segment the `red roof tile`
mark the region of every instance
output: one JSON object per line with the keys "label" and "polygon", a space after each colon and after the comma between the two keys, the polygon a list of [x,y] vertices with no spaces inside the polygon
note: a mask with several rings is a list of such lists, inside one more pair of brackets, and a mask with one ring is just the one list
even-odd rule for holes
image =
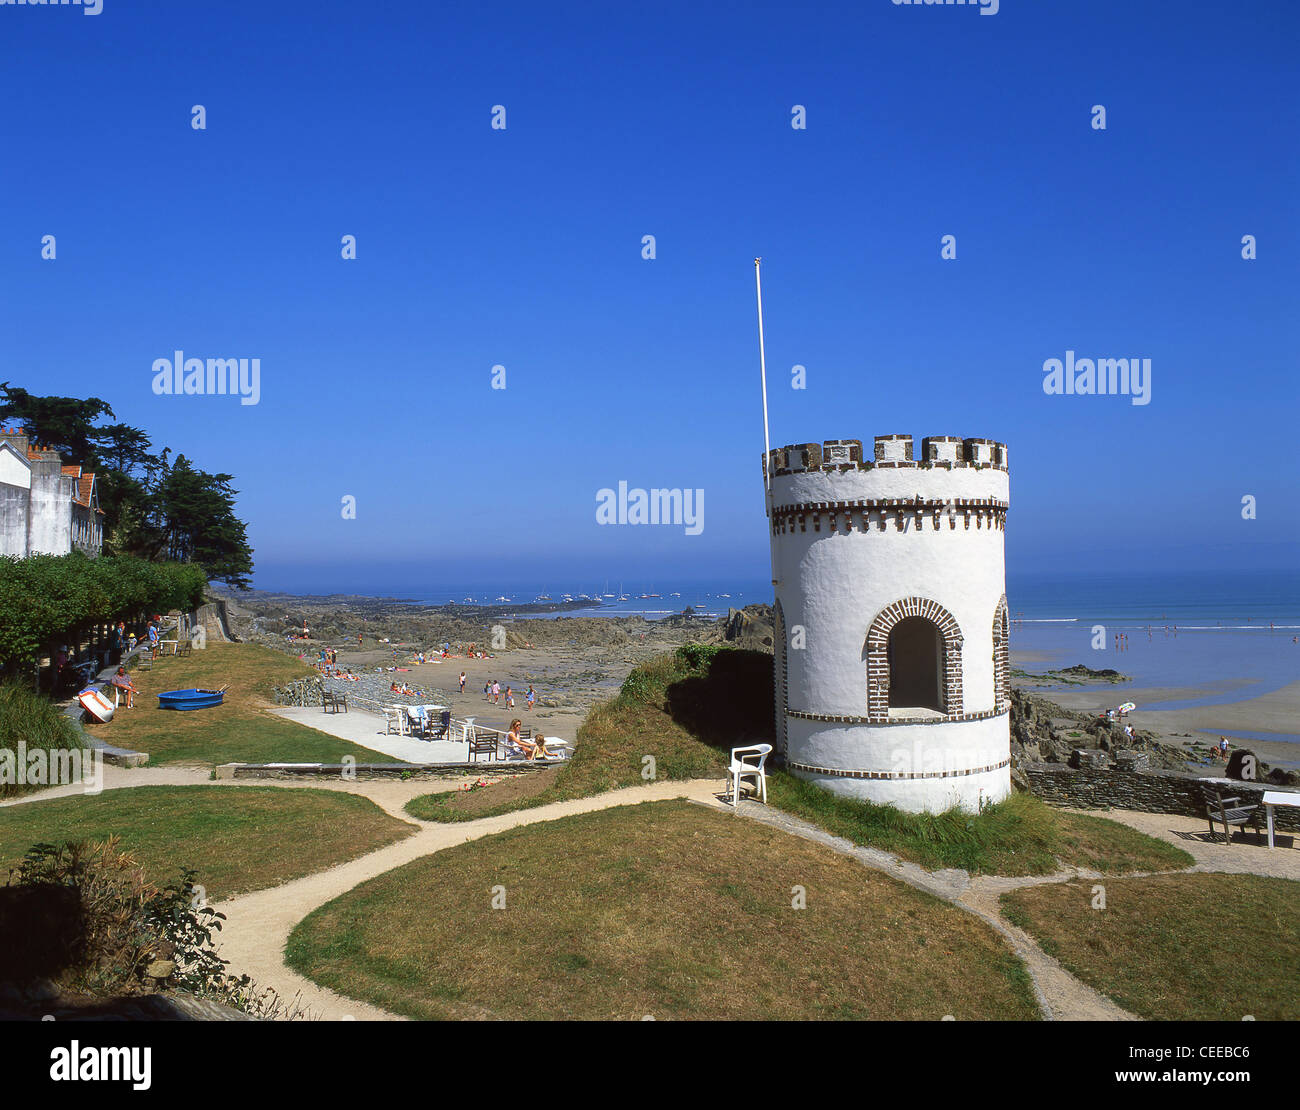
{"label": "red roof tile", "polygon": [[[95,475],[92,473],[79,475],[79,485],[78,492],[74,499],[78,504],[88,508],[90,507],[90,500],[94,482]],[[65,472],[70,468],[65,468]],[[79,471],[81,468],[75,468]]]}

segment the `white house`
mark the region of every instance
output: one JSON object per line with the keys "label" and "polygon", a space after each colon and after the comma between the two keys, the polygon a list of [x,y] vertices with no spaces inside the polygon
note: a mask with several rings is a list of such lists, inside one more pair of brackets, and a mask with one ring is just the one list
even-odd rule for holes
{"label": "white house", "polygon": [[0,555],[26,556],[39,553],[62,555],[77,549],[95,556],[102,550],[103,514],[99,507],[95,476],[78,465],[64,465],[59,452],[33,446],[22,429],[0,429]]}
{"label": "white house", "polygon": [[941,811],[956,804],[971,811],[1011,793],[1004,532],[1009,493],[1006,447],[991,440],[933,436],[922,440],[922,459],[913,460],[911,436],[876,436],[873,460],[864,462],[860,440],[790,445],[770,452],[768,513],[771,530],[776,619],[776,742],[791,772],[834,792],[915,811]]}

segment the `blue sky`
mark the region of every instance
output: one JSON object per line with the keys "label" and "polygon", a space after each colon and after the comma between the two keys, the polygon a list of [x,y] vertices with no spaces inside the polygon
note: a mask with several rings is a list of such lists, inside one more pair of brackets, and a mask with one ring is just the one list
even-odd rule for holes
{"label": "blue sky", "polygon": [[[840,5],[513,5],[181,3],[104,0],[104,10],[0,6],[0,376],[34,391],[96,396],[208,470],[232,472],[257,553],[257,586],[409,590],[420,582],[482,584],[761,579],[767,566],[752,258],[762,254],[773,443],[903,433],[995,437],[1011,448],[1008,569],[1131,573],[1206,568],[1242,572],[1295,565],[1297,550],[1298,144],[1295,4],[1002,2],[997,13],[866,0]],[[180,348],[187,356],[260,358],[261,401],[154,395],[152,363]],[[1042,363],[1070,349],[1082,357],[1150,357],[1152,400],[1044,395]],[[597,526],[596,492],[618,484],[704,490],[705,529]],[[940,258],[941,236],[956,236],[957,260]],[[40,259],[45,234],[57,235],[57,260]],[[807,367],[807,389],[789,388],[794,364]],[[339,257],[345,234],[357,236],[357,260]],[[207,109],[207,130],[191,129],[192,105]],[[1106,106],[1106,131],[1092,129],[1092,105]],[[1241,519],[1242,496],[1257,498],[1257,519]],[[792,106],[806,106],[806,130],[790,127]],[[1241,259],[1245,234],[1257,238],[1257,260]],[[506,367],[506,390],[491,389],[492,366]],[[656,259],[642,259],[642,235],[656,236]],[[496,104],[506,106],[506,130],[489,126]]]}

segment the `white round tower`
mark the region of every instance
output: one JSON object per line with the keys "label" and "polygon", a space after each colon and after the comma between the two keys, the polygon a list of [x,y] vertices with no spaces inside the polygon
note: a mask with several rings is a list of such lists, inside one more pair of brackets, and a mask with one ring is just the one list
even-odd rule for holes
{"label": "white round tower", "polygon": [[876,436],[873,461],[863,461],[861,441],[836,440],[771,450],[769,512],[776,608],[775,673],[777,747],[791,772],[831,791],[913,811],[939,812],[956,805],[971,811],[1010,794],[1009,706],[1004,541],[1008,494],[1007,447],[987,439],[923,438],[921,461],[913,460],[911,436]]}

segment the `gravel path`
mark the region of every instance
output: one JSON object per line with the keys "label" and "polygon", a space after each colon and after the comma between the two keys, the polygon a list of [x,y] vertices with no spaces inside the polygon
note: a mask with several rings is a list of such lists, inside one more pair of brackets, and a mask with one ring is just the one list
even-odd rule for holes
{"label": "gravel path", "polygon": [[402,1020],[397,1016],[362,1002],[348,999],[297,974],[284,964],[283,951],[291,930],[312,910],[376,876],[431,853],[515,827],[621,805],[685,797],[707,804],[720,805],[715,796],[721,788],[717,780],[692,780],[639,786],[471,822],[425,825],[412,837],[351,861],[286,884],[236,898],[215,907],[228,916],[220,936],[220,954],[242,973],[248,974],[262,987],[272,987],[285,999],[296,999],[311,1015],[328,1020]]}

